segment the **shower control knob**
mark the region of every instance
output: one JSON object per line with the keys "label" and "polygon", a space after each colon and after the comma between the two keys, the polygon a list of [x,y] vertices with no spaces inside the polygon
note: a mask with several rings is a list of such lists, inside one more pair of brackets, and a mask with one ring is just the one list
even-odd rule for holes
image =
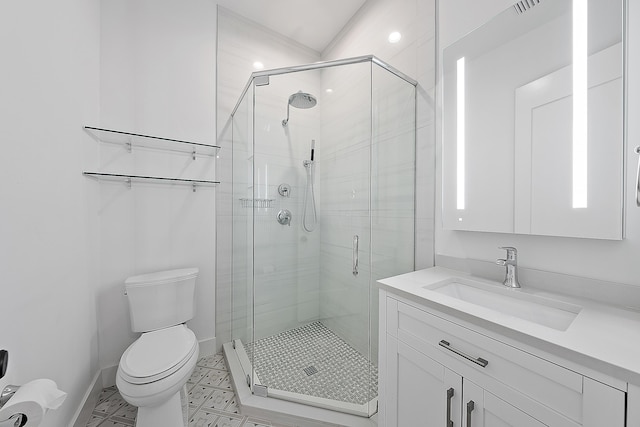
{"label": "shower control knob", "polygon": [[292,215],[290,211],[286,209],[283,209],[278,212],[276,218],[279,224],[291,226],[291,221]]}
{"label": "shower control knob", "polygon": [[290,197],[291,193],[291,187],[289,184],[283,183],[284,184],[280,184],[278,188],[278,193],[283,197]]}

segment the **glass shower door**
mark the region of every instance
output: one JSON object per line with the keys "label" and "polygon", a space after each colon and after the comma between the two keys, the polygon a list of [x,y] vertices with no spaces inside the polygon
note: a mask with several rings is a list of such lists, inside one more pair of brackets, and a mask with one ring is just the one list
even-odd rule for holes
{"label": "glass shower door", "polygon": [[[251,350],[254,364],[254,385],[269,396],[292,400],[366,416],[371,414],[369,402],[376,394],[372,363],[370,325],[371,273],[370,263],[371,205],[371,63],[362,63],[328,69],[303,71],[290,75],[269,76],[269,84],[255,88],[255,141],[252,173],[254,178],[253,197],[269,205],[254,209],[254,338]],[[309,94],[318,104],[301,109],[295,98],[299,91]],[[281,124],[288,114],[289,119],[286,125]]]}
{"label": "glass shower door", "polygon": [[370,407],[369,402],[377,396],[376,368],[373,364],[372,339],[370,328],[371,309],[370,300],[372,292],[371,273],[371,107],[371,62],[325,69],[322,78],[324,87],[333,89],[325,98],[322,113],[322,151],[319,156],[321,162],[320,215],[322,230],[320,264],[320,311],[322,323],[331,333],[339,338],[335,353],[341,356],[334,362],[337,367],[334,372],[334,396],[361,414],[369,415],[376,409]]}
{"label": "glass shower door", "polygon": [[413,270],[414,260],[415,184],[415,86],[373,61],[357,61],[324,67],[278,72],[252,80],[233,117],[233,276],[232,331],[236,352],[254,394],[287,400],[368,417],[377,411],[377,343],[378,303],[375,280]]}
{"label": "glass shower door", "polygon": [[251,377],[253,369],[250,353],[245,351],[244,345],[253,341],[253,271],[254,267],[253,254],[253,177],[252,173],[253,151],[253,91],[250,87],[240,101],[237,109],[232,119],[232,172],[233,176],[232,185],[232,284],[232,311],[231,323],[233,344],[244,372],[244,377]]}

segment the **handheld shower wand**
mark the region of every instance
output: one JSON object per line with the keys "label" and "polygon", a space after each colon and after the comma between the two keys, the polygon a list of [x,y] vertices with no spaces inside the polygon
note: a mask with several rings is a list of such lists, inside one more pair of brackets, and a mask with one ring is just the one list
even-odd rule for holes
{"label": "handheld shower wand", "polygon": [[[315,140],[312,140],[311,147],[310,160],[304,160],[303,165],[307,172],[307,184],[305,189],[303,213],[303,227],[306,232],[313,232],[317,224],[317,215],[314,192],[314,164]],[[311,218],[307,219],[309,201],[311,205]]]}

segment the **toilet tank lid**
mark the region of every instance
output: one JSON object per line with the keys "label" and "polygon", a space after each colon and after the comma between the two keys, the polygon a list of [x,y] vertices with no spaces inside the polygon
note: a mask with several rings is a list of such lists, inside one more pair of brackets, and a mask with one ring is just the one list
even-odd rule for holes
{"label": "toilet tank lid", "polygon": [[166,282],[170,282],[178,280],[185,280],[197,277],[199,270],[198,268],[185,268],[183,269],[177,269],[144,274],[130,277],[125,280],[125,285],[130,286],[141,286],[153,284],[161,284]]}

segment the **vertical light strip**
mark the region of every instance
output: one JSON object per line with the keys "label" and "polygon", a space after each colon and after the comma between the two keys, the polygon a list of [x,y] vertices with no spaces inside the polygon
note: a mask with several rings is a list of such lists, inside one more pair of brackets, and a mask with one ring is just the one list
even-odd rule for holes
{"label": "vertical light strip", "polygon": [[457,85],[457,110],[456,123],[457,131],[456,135],[457,139],[457,161],[456,165],[457,175],[457,209],[461,210],[465,209],[465,89],[465,58],[463,57],[457,60],[457,73],[456,77]]}
{"label": "vertical light strip", "polygon": [[588,131],[587,127],[588,107],[588,0],[573,0],[573,120],[573,151],[572,155],[573,161],[573,208],[587,208],[588,154]]}

